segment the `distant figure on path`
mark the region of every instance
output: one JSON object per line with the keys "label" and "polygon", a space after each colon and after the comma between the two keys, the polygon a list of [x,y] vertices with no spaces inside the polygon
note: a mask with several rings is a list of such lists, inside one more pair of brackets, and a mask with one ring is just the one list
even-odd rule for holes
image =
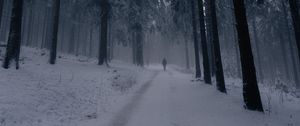
{"label": "distant figure on path", "polygon": [[162,64],[165,72],[166,70],[167,60],[164,58],[162,62]]}

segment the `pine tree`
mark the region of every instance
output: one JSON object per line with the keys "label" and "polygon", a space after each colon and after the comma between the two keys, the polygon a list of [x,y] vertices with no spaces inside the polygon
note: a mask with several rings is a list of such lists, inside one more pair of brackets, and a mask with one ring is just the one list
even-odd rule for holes
{"label": "pine tree", "polygon": [[19,60],[20,52],[21,40],[22,22],[23,4],[23,0],[14,0],[13,3],[11,18],[11,22],[10,26],[9,37],[7,45],[6,53],[5,58],[3,64],[3,68],[8,69],[10,64],[11,60],[14,59],[16,63],[16,69],[19,69]]}
{"label": "pine tree", "polygon": [[191,0],[191,5],[192,17],[193,33],[194,43],[195,59],[196,76],[196,78],[201,78],[200,60],[199,55],[199,45],[198,41],[197,26],[196,22],[195,7],[194,2],[195,4],[194,0]]}
{"label": "pine tree", "polygon": [[215,62],[215,57],[213,44],[212,40],[213,42],[212,35],[212,23],[211,8],[210,6],[211,0],[205,0],[205,3],[204,4],[206,9],[205,10],[205,17],[206,23],[207,39],[209,52],[210,56],[209,54],[210,61],[211,75],[211,76],[215,76],[216,69]]}
{"label": "pine tree", "polygon": [[205,83],[210,84],[211,84],[211,76],[209,60],[208,51],[207,41],[206,34],[206,29],[205,25],[204,12],[203,8],[204,8],[203,2],[202,0],[198,0],[199,16],[200,24],[201,40],[202,49],[203,61],[204,75],[204,79]]}
{"label": "pine tree", "polygon": [[2,16],[4,4],[4,0],[1,0],[0,3],[0,24],[1,26]]}
{"label": "pine tree", "polygon": [[220,47],[219,39],[218,28],[217,18],[216,9],[216,4],[215,0],[211,0],[210,3],[211,16],[212,26],[212,35],[214,51],[216,72],[216,77],[217,89],[221,92],[226,93],[225,83],[223,70],[221,54]]}
{"label": "pine tree", "polygon": [[184,38],[185,43],[184,41],[185,49],[185,55],[186,65],[186,69],[190,69],[190,64],[189,51],[188,42],[187,38]]}
{"label": "pine tree", "polygon": [[143,38],[142,25],[138,23],[136,25],[136,52],[137,50],[136,55],[137,65],[142,67],[144,66],[144,62],[143,58],[144,60],[143,53]]}
{"label": "pine tree", "polygon": [[262,62],[260,46],[259,47],[260,42],[258,38],[257,29],[256,20],[255,17],[252,21],[252,25],[254,40],[256,46],[257,60],[258,70],[258,74],[260,78],[261,82],[265,81],[264,80],[264,75],[262,71]]}
{"label": "pine tree", "polygon": [[50,52],[50,61],[49,59],[50,64],[55,64],[56,62],[57,53],[57,49],[58,33],[59,23],[60,7],[60,0],[55,0],[55,3],[54,8],[55,6],[54,13],[54,22],[53,26],[52,41]]}
{"label": "pine tree", "polygon": [[99,45],[100,46],[99,49],[99,60],[98,65],[104,65],[102,64],[107,63],[108,58],[107,53],[107,42],[108,34],[107,36],[108,32],[108,23],[109,9],[109,5],[108,0],[102,0],[101,3],[101,11],[102,9],[101,14],[101,41]]}
{"label": "pine tree", "polygon": [[299,76],[296,63],[295,56],[294,48],[293,48],[291,35],[289,23],[288,18],[287,8],[285,2],[285,0],[282,0],[281,5],[282,3],[283,13],[284,17],[285,15],[284,20],[285,31],[286,31],[288,35],[287,34],[288,41],[288,45],[291,55],[291,57],[293,69],[294,80],[297,85],[300,82],[298,76]]}
{"label": "pine tree", "polygon": [[[297,46],[299,59],[300,59],[300,23],[299,25],[300,18],[298,5],[297,1],[299,0],[288,0],[289,2],[289,3],[291,14],[293,21],[294,30],[296,39]],[[297,84],[297,87],[300,88],[300,84]]]}
{"label": "pine tree", "polygon": [[236,25],[238,33],[238,39],[240,51],[241,64],[242,68],[243,78],[243,93],[245,105],[246,108],[250,110],[255,110],[263,112],[263,108],[260,96],[259,88],[258,87],[256,74],[253,56],[251,47],[250,38],[247,20],[246,16],[246,12],[244,2],[244,0],[233,0],[234,2],[234,6],[236,21]]}

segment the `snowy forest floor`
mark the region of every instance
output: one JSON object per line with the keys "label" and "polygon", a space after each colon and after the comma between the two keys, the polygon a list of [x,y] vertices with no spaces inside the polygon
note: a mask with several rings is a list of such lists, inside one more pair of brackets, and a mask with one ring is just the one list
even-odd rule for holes
{"label": "snowy forest floor", "polygon": [[291,94],[276,90],[271,90],[267,87],[261,87],[261,94],[266,112],[262,113],[245,110],[243,104],[241,82],[233,80],[227,81],[228,95],[217,92],[215,86],[207,85],[197,81],[193,81],[193,74],[180,69],[179,67],[173,66],[165,72],[161,70],[160,66],[151,66],[144,68],[139,68],[129,64],[118,61],[112,62],[110,67],[96,65],[96,60],[83,57],[78,57],[66,55],[60,55],[57,64],[54,66],[47,64],[48,56],[44,51],[27,48],[22,48],[22,61],[21,69],[17,71],[13,69],[5,70],[0,67],[0,126],[149,126],[240,126],[300,126],[300,99]]}

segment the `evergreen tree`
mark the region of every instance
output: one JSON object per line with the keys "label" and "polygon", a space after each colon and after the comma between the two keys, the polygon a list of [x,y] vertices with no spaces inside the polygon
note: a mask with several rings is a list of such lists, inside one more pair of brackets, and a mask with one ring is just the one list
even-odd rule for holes
{"label": "evergreen tree", "polygon": [[221,92],[226,93],[226,89],[225,84],[224,75],[222,61],[220,47],[219,39],[218,28],[217,18],[216,9],[216,4],[215,0],[211,0],[210,3],[211,16],[212,26],[212,39],[214,49],[215,65],[216,77],[217,89]]}
{"label": "evergreen tree", "polygon": [[[298,50],[298,55],[300,60],[300,23],[299,25],[300,20],[299,9],[298,5],[299,5],[297,1],[299,0],[288,0],[289,2],[290,9],[293,21],[294,30],[296,39],[297,46]],[[297,87],[300,88],[300,84],[297,84]]]}
{"label": "evergreen tree", "polygon": [[1,0],[0,3],[0,24],[1,26],[2,16],[4,4],[4,0]]}
{"label": "evergreen tree", "polygon": [[13,5],[12,9],[11,22],[10,26],[9,37],[7,45],[6,53],[5,58],[3,64],[3,68],[8,69],[10,64],[11,60],[14,59],[16,63],[16,69],[19,69],[19,59],[20,53],[21,39],[22,23],[23,5],[23,0],[13,0]]}
{"label": "evergreen tree", "polygon": [[99,60],[98,65],[104,65],[102,64],[107,63],[108,58],[107,51],[108,51],[107,49],[108,27],[109,8],[109,4],[108,0],[102,0],[101,3],[101,41],[99,45],[100,46],[99,49]]}
{"label": "evergreen tree", "polygon": [[196,74],[196,78],[201,78],[201,70],[200,65],[199,50],[198,36],[197,31],[197,25],[196,20],[195,9],[194,0],[191,0],[191,6],[192,18],[193,32],[194,44],[195,62]]}
{"label": "evergreen tree", "polygon": [[50,64],[55,64],[56,62],[57,52],[57,48],[58,34],[59,24],[60,8],[60,0],[55,0],[54,11],[54,22],[53,27],[52,40],[50,52],[50,61],[49,59]]}
{"label": "evergreen tree", "polygon": [[247,20],[246,13],[245,5],[244,4],[244,0],[234,0],[234,6],[236,21],[236,25],[238,33],[238,39],[240,51],[241,64],[242,68],[243,78],[243,91],[244,101],[246,106],[245,107],[250,110],[255,110],[263,112],[263,108],[258,87],[256,74],[253,56],[251,47],[250,38]]}
{"label": "evergreen tree", "polygon": [[209,60],[208,51],[207,41],[206,34],[206,29],[204,16],[204,12],[203,8],[204,8],[203,2],[202,0],[198,0],[199,16],[200,24],[201,40],[202,49],[203,61],[204,75],[204,79],[205,83],[210,84],[211,84],[211,76]]}

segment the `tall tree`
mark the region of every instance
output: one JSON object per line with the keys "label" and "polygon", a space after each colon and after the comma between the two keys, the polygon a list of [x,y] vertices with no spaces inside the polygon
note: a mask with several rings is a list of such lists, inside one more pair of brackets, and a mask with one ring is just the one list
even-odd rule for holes
{"label": "tall tree", "polygon": [[201,78],[201,70],[200,65],[199,50],[198,36],[197,31],[197,25],[196,20],[195,9],[194,0],[191,0],[191,5],[192,17],[193,33],[194,43],[195,59],[196,76],[196,78]]}
{"label": "tall tree", "polygon": [[107,36],[108,32],[108,24],[109,8],[109,4],[108,0],[101,0],[101,41],[99,45],[100,46],[99,49],[99,60],[98,64],[100,65],[104,65],[102,64],[107,63],[108,58],[107,53],[107,42],[108,34]]}
{"label": "tall tree", "polygon": [[185,57],[186,59],[185,58],[186,62],[186,69],[190,69],[190,64],[189,51],[188,42],[187,38],[184,38],[185,43],[184,41],[185,49]]}
{"label": "tall tree", "polygon": [[297,85],[299,83],[299,79],[298,76],[299,76],[296,63],[295,56],[294,48],[293,48],[291,35],[289,23],[288,18],[287,8],[286,7],[285,0],[282,0],[281,4],[282,4],[284,18],[284,22],[285,30],[286,31],[288,35],[287,36],[289,49],[291,53],[291,55],[293,70],[294,80]]}
{"label": "tall tree", "polygon": [[135,52],[136,56],[136,65],[143,67],[144,66],[143,49],[143,38],[142,25],[139,23],[137,23],[135,27],[135,33],[136,31],[135,35],[136,53]]}
{"label": "tall tree", "polygon": [[57,48],[58,34],[59,24],[60,8],[60,0],[55,0],[54,7],[55,8],[54,11],[54,19],[53,17],[54,21],[53,26],[52,41],[50,52],[50,61],[49,59],[50,64],[55,64],[56,62],[57,52]]}
{"label": "tall tree", "polygon": [[247,109],[251,110],[255,110],[263,112],[263,108],[258,87],[256,74],[253,56],[251,47],[250,38],[247,20],[246,13],[245,5],[244,4],[244,0],[233,0],[234,2],[234,6],[236,22],[236,25],[238,33],[238,39],[240,51],[241,64],[242,68],[243,78],[243,91],[244,101]]}
{"label": "tall tree", "polygon": [[128,19],[129,32],[131,35],[132,54],[133,62],[135,65],[143,67],[144,65],[144,44],[143,40],[144,40],[143,35],[144,27],[141,25],[148,22],[146,22],[146,21],[148,17],[144,15],[148,15],[144,13],[148,12],[143,10],[147,8],[148,7],[144,5],[148,2],[146,0],[142,1],[143,0],[132,0],[127,4],[129,4]]}
{"label": "tall tree", "polygon": [[264,80],[264,75],[262,71],[262,65],[260,46],[259,47],[260,42],[258,37],[257,30],[256,18],[254,16],[254,20],[253,18],[252,22],[254,41],[256,46],[257,60],[258,70],[258,74],[260,77],[261,82],[265,81]]}
{"label": "tall tree", "polygon": [[281,50],[281,52],[282,56],[281,54],[283,61],[282,60],[284,67],[284,68],[286,79],[290,80],[288,79],[290,79],[290,74],[288,64],[288,59],[287,59],[288,57],[286,49],[286,44],[284,36],[284,30],[282,31],[281,29],[280,31],[278,30],[279,41]]}
{"label": "tall tree", "polygon": [[203,58],[204,77],[204,79],[205,83],[210,84],[211,84],[211,76],[209,60],[208,50],[206,34],[206,29],[205,25],[204,12],[203,7],[204,9],[204,5],[202,0],[198,0],[199,17],[201,37],[202,52]]}
{"label": "tall tree", "polygon": [[[232,25],[233,29],[231,30],[233,30],[232,34],[233,34],[234,45],[236,57],[237,71],[237,77],[240,78],[241,78],[241,70],[240,61],[239,57],[240,57],[238,44],[237,37],[237,31],[235,25]],[[232,12],[231,24],[235,24],[235,19],[234,17],[235,13],[234,15],[234,10],[232,10],[231,14]]]}
{"label": "tall tree", "polygon": [[23,0],[14,0],[13,3],[11,18],[11,22],[10,26],[9,37],[7,45],[6,53],[5,58],[3,64],[3,68],[8,69],[10,64],[11,59],[15,59],[16,65],[16,69],[19,69],[19,58],[20,52],[21,38],[22,24]]}
{"label": "tall tree", "polygon": [[223,70],[222,61],[220,47],[219,39],[218,28],[217,18],[216,9],[216,4],[215,0],[211,0],[210,3],[211,14],[212,28],[212,35],[214,51],[215,61],[216,77],[217,89],[221,92],[226,93],[225,82],[224,78],[224,74]]}
{"label": "tall tree", "polygon": [[0,25],[1,27],[2,16],[4,4],[4,0],[1,0],[0,3]]}
{"label": "tall tree", "polygon": [[211,76],[215,76],[216,69],[215,64],[215,58],[214,49],[212,35],[212,27],[211,8],[210,6],[211,0],[205,0],[205,3],[204,4],[206,9],[205,10],[205,14],[206,26],[208,47],[209,47],[210,57],[209,56],[210,60]]}
{"label": "tall tree", "polygon": [[299,0],[288,0],[289,2],[289,3],[291,14],[293,21],[294,30],[296,39],[299,56],[299,60],[300,58],[300,23],[299,25],[300,19],[299,10],[297,1]]}

